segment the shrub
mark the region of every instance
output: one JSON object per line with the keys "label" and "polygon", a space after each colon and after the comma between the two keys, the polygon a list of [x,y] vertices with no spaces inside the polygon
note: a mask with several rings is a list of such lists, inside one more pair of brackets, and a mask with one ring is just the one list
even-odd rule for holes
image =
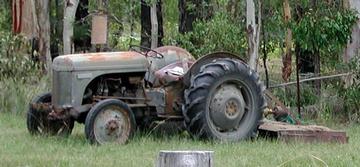
{"label": "shrub", "polygon": [[0,80],[4,80],[11,79],[19,81],[24,81],[39,76],[40,72],[39,65],[32,60],[37,58],[31,58],[30,55],[31,49],[29,43],[22,36],[14,35],[10,33],[4,32],[0,32]]}
{"label": "shrub", "polygon": [[[206,54],[217,51],[228,51],[239,55],[244,58],[247,46],[246,38],[245,33],[244,23],[240,23],[229,18],[230,17],[223,13],[217,13],[212,19],[205,21],[199,21],[199,20],[194,23],[194,31],[183,34],[171,33],[176,35],[171,36],[166,36],[165,43],[171,45],[179,45],[184,48],[185,48],[197,58]],[[171,31],[177,31],[175,28]]]}
{"label": "shrub", "polygon": [[344,106],[345,112],[347,115],[349,121],[353,122],[360,123],[360,73],[360,58],[358,55],[352,62],[350,66],[354,75],[352,77],[352,85],[348,87],[341,87],[343,88],[339,90],[340,95],[344,100]]}
{"label": "shrub", "polygon": [[22,114],[27,111],[28,105],[29,103],[32,98],[41,93],[43,93],[49,90],[49,83],[47,78],[42,78],[37,81],[27,82],[19,82],[15,80],[9,79],[11,80],[0,80],[0,113],[3,112],[9,112],[17,114]]}

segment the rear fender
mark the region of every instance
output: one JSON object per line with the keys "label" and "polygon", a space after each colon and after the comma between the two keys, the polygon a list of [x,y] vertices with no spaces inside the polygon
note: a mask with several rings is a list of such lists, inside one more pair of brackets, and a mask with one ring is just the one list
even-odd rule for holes
{"label": "rear fender", "polygon": [[211,63],[213,60],[221,58],[227,58],[236,59],[238,60],[246,63],[246,61],[239,56],[228,52],[215,52],[204,56],[197,60],[184,75],[183,78],[183,82],[186,86],[187,88],[190,84],[191,76],[196,75],[200,70],[203,65]]}

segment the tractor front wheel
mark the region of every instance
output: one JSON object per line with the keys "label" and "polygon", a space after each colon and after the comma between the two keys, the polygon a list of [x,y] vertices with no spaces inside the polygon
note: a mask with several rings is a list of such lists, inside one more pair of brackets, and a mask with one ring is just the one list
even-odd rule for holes
{"label": "tractor front wheel", "polygon": [[185,120],[185,124],[189,133],[194,137],[209,138],[224,141],[237,141],[250,138],[255,137],[258,125],[262,117],[263,110],[266,105],[265,99],[263,95],[264,87],[260,81],[258,75],[253,71],[243,62],[236,60],[224,58],[226,59],[218,59],[213,62],[203,66],[198,74],[193,77],[191,81],[191,86],[184,92],[185,100],[185,104],[183,109]]}
{"label": "tractor front wheel", "polygon": [[85,123],[85,133],[86,137],[91,143],[102,144],[110,143],[125,144],[132,136],[134,132],[136,125],[135,118],[131,110],[126,103],[119,100],[113,99],[108,99],[99,102],[93,107],[87,115]]}
{"label": "tractor front wheel", "polygon": [[66,136],[70,135],[74,126],[74,122],[75,121],[70,118],[62,120],[49,120],[48,117],[49,112],[47,111],[41,111],[37,110],[32,107],[32,104],[50,104],[51,102],[51,93],[45,93],[34,98],[31,103],[29,107],[29,109],[27,113],[27,127],[30,134],[36,135],[40,134],[41,135],[62,136]]}

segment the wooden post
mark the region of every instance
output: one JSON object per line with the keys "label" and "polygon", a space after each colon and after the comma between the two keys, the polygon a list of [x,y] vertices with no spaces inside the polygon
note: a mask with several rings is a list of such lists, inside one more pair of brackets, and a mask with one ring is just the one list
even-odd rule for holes
{"label": "wooden post", "polygon": [[213,151],[160,151],[157,161],[156,167],[213,167]]}

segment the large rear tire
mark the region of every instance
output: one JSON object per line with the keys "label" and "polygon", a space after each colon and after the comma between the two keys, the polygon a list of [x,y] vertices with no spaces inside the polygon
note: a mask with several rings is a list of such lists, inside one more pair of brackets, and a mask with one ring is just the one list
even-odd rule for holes
{"label": "large rear tire", "polygon": [[211,63],[203,66],[198,74],[191,79],[191,86],[184,92],[185,104],[183,110],[185,118],[185,124],[189,133],[194,137],[207,138],[225,141],[237,141],[250,138],[256,136],[257,128],[261,119],[266,103],[263,93],[265,89],[256,72],[252,70],[243,62],[233,59],[223,58],[215,60]]}
{"label": "large rear tire", "polygon": [[119,100],[113,99],[108,99],[99,102],[93,107],[87,115],[85,123],[85,134],[87,139],[93,144],[103,144],[110,143],[125,144],[133,135],[134,131],[136,128],[136,124],[134,115],[131,110],[126,103]]}
{"label": "large rear tire", "polygon": [[65,137],[71,134],[72,130],[74,126],[74,122],[75,121],[70,118],[65,120],[50,120],[48,119],[48,115],[49,113],[45,111],[39,111],[33,108],[31,104],[40,104],[51,103],[51,93],[45,93],[36,97],[32,100],[27,113],[27,128],[31,135],[42,135],[59,136],[63,136]]}

